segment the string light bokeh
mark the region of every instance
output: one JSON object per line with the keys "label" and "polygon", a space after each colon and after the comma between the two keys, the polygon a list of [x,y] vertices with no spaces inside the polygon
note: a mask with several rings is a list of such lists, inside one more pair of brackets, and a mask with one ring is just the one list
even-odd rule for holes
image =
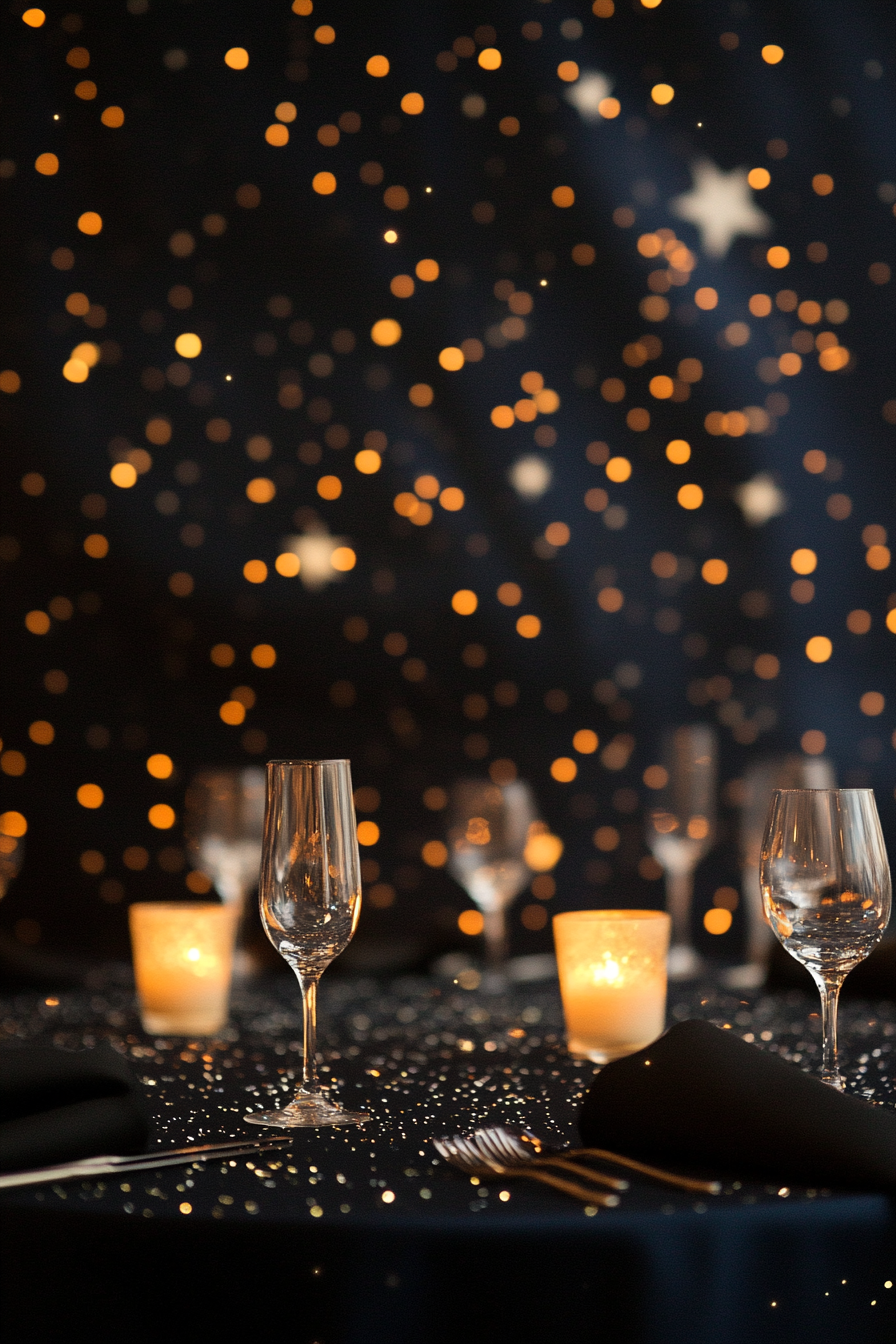
{"label": "string light bokeh", "polygon": [[755,757],[787,749],[833,758],[841,785],[875,785],[887,828],[892,810],[894,593],[889,450],[896,413],[888,335],[892,333],[892,61],[883,5],[864,0],[845,17],[817,4],[557,3],[361,7],[331,0],[264,6],[123,0],[100,11],[19,8],[5,17],[6,101],[0,163],[7,304],[0,351],[4,468],[5,644],[0,799],[5,844],[24,836],[25,864],[0,908],[0,924],[23,945],[121,954],[129,901],[207,891],[182,847],[183,791],[196,768],[288,756],[352,758],[367,896],[363,934],[420,958],[469,941],[476,915],[444,872],[445,789],[463,772],[530,779],[563,857],[536,878],[514,915],[514,951],[546,949],[552,911],[595,905],[659,905],[661,871],[644,846],[641,809],[662,781],[657,742],[664,724],[707,718],[721,733],[725,824],[698,877],[698,913],[714,951],[731,957],[741,934],[735,832],[742,771]]}

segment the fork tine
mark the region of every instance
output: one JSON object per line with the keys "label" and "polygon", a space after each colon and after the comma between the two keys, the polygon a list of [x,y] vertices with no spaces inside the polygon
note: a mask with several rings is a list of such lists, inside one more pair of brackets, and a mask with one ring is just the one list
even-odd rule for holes
{"label": "fork tine", "polygon": [[629,1188],[629,1181],[600,1172],[572,1161],[561,1154],[536,1157],[523,1145],[515,1141],[515,1136],[501,1127],[487,1127],[476,1131],[472,1137],[481,1151],[507,1166],[516,1167],[530,1165],[550,1166],[611,1189],[621,1191]]}
{"label": "fork tine", "polygon": [[616,1206],[619,1201],[616,1195],[600,1193],[547,1172],[520,1165],[505,1166],[495,1161],[486,1162],[477,1154],[468,1141],[458,1135],[433,1141],[434,1145],[447,1161],[467,1174],[482,1177],[498,1176],[511,1177],[524,1177],[560,1190],[589,1205]]}

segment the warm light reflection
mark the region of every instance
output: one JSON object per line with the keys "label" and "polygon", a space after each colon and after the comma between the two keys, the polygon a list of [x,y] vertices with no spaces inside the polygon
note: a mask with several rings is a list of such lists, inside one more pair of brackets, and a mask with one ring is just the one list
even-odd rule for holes
{"label": "warm light reflection", "polygon": [[806,655],[813,663],[823,663],[830,659],[833,649],[832,641],[826,636],[814,636],[807,641],[805,648]]}
{"label": "warm light reflection", "polygon": [[190,332],[180,334],[175,340],[174,347],[178,355],[185,359],[195,358],[202,352],[202,341],[197,334]]}
{"label": "warm light reflection", "polygon": [[683,464],[690,460],[691,454],[691,448],[687,441],[680,439],[674,439],[667,444],[666,451],[666,456],[669,461],[677,465]]}
{"label": "warm light reflection", "polygon": [[722,585],[727,579],[729,570],[726,561],[719,559],[707,559],[701,569],[701,574],[705,582],[712,585]]}
{"label": "warm light reflection", "polygon": [[681,486],[677,493],[677,499],[680,506],[688,510],[696,510],[702,505],[704,497],[704,493],[702,489],[699,485],[691,483]]}
{"label": "warm light reflection", "polygon": [[92,783],[86,783],[79,787],[76,794],[78,803],[86,809],[94,810],[100,808],[104,801],[104,790],[99,786]]}
{"label": "warm light reflection", "polygon": [[807,575],[813,573],[817,566],[817,554],[809,548],[799,548],[792,553],[790,562],[792,570],[801,575]]}
{"label": "warm light reflection", "polygon": [[396,320],[389,318],[385,318],[377,321],[373,326],[370,333],[371,339],[377,346],[388,347],[395,345],[402,337],[402,328]]}
{"label": "warm light reflection", "polygon": [[476,610],[478,606],[478,599],[476,594],[472,590],[466,589],[462,589],[455,592],[451,600],[452,609],[458,614],[465,616],[473,614]]}

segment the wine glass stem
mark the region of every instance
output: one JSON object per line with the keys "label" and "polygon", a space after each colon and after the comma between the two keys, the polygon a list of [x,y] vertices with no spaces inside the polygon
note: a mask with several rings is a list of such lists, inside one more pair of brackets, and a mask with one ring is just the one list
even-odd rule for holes
{"label": "wine glass stem", "polygon": [[693,892],[693,871],[683,873],[667,871],[666,880],[667,908],[671,918],[671,942],[673,946],[691,947],[690,923],[690,916]]}
{"label": "wine glass stem", "polygon": [[819,979],[822,1008],[823,1040],[823,1057],[820,1075],[822,1080],[835,1088],[842,1089],[842,1080],[839,1073],[837,1031],[838,1007],[839,995],[844,976]]}
{"label": "wine glass stem", "polygon": [[507,959],[507,936],[506,917],[504,909],[498,909],[484,913],[484,931],[486,950],[486,960],[489,967],[494,970],[503,969]]}
{"label": "wine glass stem", "polygon": [[303,1092],[315,1092],[319,1090],[316,1060],[317,1016],[317,991],[320,975],[311,976],[299,973],[298,977],[302,992],[303,1006],[304,1048],[302,1087]]}

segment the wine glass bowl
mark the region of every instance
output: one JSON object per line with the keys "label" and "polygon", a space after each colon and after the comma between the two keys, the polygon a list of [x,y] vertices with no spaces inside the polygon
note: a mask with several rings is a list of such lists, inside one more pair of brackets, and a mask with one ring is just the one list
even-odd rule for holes
{"label": "wine glass bowl", "polygon": [[697,865],[710,849],[715,840],[717,740],[714,730],[709,725],[695,724],[678,727],[664,736],[661,753],[661,785],[646,820],[646,841],[666,877],[666,903],[672,922],[672,944],[669,954],[669,976],[673,979],[687,979],[699,971],[701,962],[692,942],[690,922],[694,875]]}
{"label": "wine glass bowl", "polygon": [[265,781],[263,771],[256,766],[238,770],[205,770],[196,775],[188,788],[186,799],[186,838],[193,864],[209,878],[224,903],[243,905],[258,880],[264,818]]}
{"label": "wine glass bowl", "polygon": [[303,1079],[292,1100],[283,1109],[247,1114],[244,1119],[255,1124],[289,1128],[363,1123],[369,1116],[346,1110],[319,1081],[316,1067],[317,985],[325,969],[347,946],[357,925],[361,907],[361,876],[349,761],[272,761],[267,765],[267,788],[259,895],[261,920],[269,940],[295,973],[302,991],[304,1028]]}
{"label": "wine glass bowl", "polygon": [[765,916],[759,877],[760,854],[772,796],[776,789],[831,789],[836,783],[832,764],[827,758],[794,754],[766,757],[753,761],[744,772],[739,833],[742,896],[746,930],[745,956],[743,964],[727,969],[722,980],[730,988],[755,989],[765,983],[774,934]]}
{"label": "wine glass bowl", "polygon": [[535,800],[528,784],[518,780],[501,786],[488,779],[467,778],[457,781],[450,791],[447,834],[449,871],[483,914],[487,961],[493,972],[501,973],[507,958],[506,911],[529,881],[532,872],[524,856],[534,828],[537,824]]}
{"label": "wine glass bowl", "polygon": [[774,793],[760,858],[760,879],[765,917],[784,948],[809,971],[821,994],[824,1041],[821,1078],[835,1087],[842,1088],[837,1059],[837,1002],[844,976],[871,953],[888,923],[891,905],[891,878],[872,789],[783,789]]}

